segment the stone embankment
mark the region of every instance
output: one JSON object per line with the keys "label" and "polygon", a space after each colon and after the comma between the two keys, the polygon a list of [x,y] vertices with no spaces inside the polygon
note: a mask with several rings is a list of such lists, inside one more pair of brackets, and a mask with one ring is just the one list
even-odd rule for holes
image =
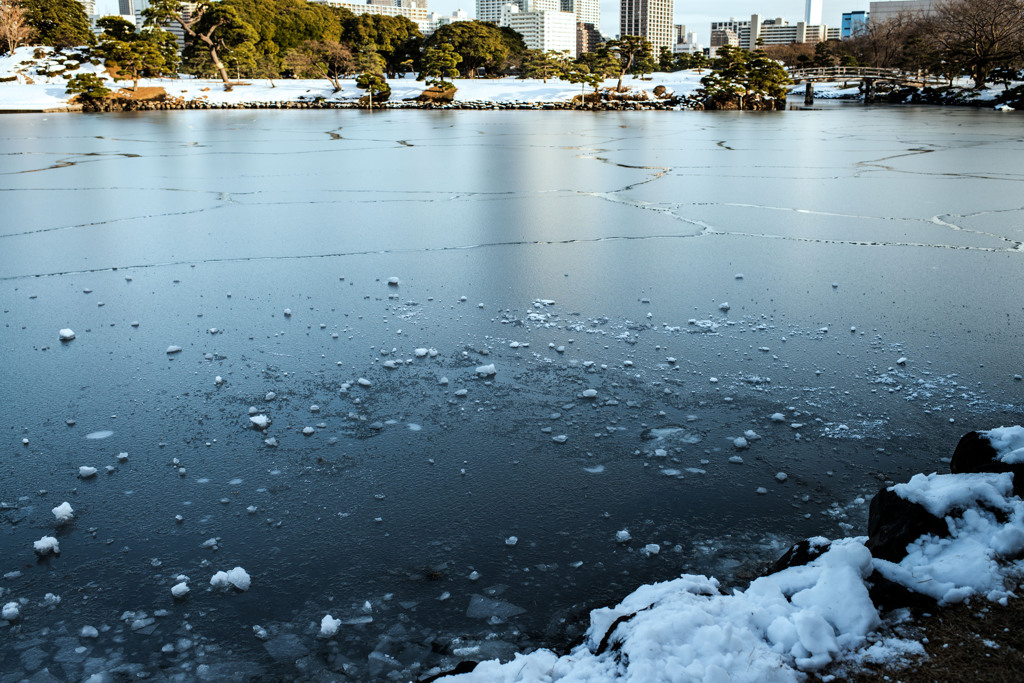
{"label": "stone embankment", "polygon": [[[675,110],[703,108],[699,101],[674,100],[614,100],[586,103],[581,106],[579,102],[532,102],[516,101],[504,102],[482,101],[459,101],[447,103],[411,101],[390,101],[374,105],[374,109],[502,110],[633,110]],[[200,100],[140,100],[114,98],[82,102],[82,110],[88,112],[115,112],[138,111],[256,109],[294,110],[311,109],[367,109],[366,105],[353,101],[335,101],[323,99],[294,101],[229,103]]]}

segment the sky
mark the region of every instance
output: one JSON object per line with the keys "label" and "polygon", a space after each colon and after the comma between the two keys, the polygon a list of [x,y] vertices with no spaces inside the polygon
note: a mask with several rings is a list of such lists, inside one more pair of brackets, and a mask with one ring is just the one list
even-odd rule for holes
{"label": "sky", "polygon": [[[701,2],[694,0],[675,0],[675,23],[685,24],[688,31],[694,31],[698,42],[706,46],[709,40],[710,22],[729,18],[748,19],[752,13],[758,13],[767,18],[781,17],[793,24],[803,19],[805,8],[805,0],[705,0]],[[870,0],[823,0],[823,23],[829,26],[839,27],[842,13],[851,11],[868,10]],[[615,36],[618,32],[619,0],[601,0],[601,32],[608,36]],[[463,9],[475,18],[475,0],[428,0],[428,9],[443,14],[450,14],[457,9]],[[117,14],[118,0],[96,0],[98,14]]]}

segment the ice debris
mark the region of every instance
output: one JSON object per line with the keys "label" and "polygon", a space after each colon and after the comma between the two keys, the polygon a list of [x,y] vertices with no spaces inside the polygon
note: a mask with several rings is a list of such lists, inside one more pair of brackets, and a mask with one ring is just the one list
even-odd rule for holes
{"label": "ice debris", "polygon": [[79,477],[84,479],[92,477],[98,472],[97,468],[89,466],[79,466]]}
{"label": "ice debris", "polygon": [[171,345],[167,347],[166,352],[168,354],[174,354],[178,353],[182,351],[182,347],[175,345]]}
{"label": "ice debris", "polygon": [[59,331],[59,337],[60,341],[64,342],[68,342],[76,338],[74,331],[68,328],[64,328]]}
{"label": "ice debris", "polygon": [[36,553],[41,556],[45,556],[50,554],[59,555],[60,553],[59,542],[55,537],[49,536],[45,536],[34,542],[33,546]]}
{"label": "ice debris", "polygon": [[268,416],[264,414],[257,415],[249,417],[251,423],[258,429],[262,430],[267,428],[270,422]]}
{"label": "ice debris", "polygon": [[325,638],[330,638],[337,634],[342,621],[333,617],[331,614],[326,614],[321,621],[319,636]]}
{"label": "ice debris", "polygon": [[226,572],[220,570],[214,574],[210,581],[210,585],[216,588],[226,589],[232,586],[241,591],[245,591],[249,589],[251,584],[251,579],[249,574],[241,567],[236,567]]}
{"label": "ice debris", "polygon": [[71,505],[66,501],[61,504],[53,508],[51,511],[54,515],[58,524],[63,524],[71,521],[74,517],[73,513],[74,511]]}

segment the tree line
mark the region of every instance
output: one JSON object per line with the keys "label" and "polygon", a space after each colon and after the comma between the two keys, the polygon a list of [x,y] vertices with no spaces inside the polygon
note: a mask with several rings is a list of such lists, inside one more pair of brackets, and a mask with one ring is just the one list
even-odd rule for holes
{"label": "tree line", "polygon": [[954,79],[964,75],[973,79],[975,89],[984,88],[989,82],[1019,80],[1024,63],[1024,0],[944,0],[936,5],[930,14],[901,14],[886,22],[870,22],[865,30],[846,40],[825,42],[812,45],[770,46],[765,48],[766,54],[791,66],[863,66],[905,69],[944,77],[952,84]]}
{"label": "tree line", "polygon": [[[118,16],[102,17],[96,25],[102,32],[94,37],[81,5],[75,0],[0,0],[2,11],[21,17],[20,31],[0,32],[8,52],[27,42],[63,48],[87,46],[91,58],[104,60],[123,79],[137,84],[142,77],[174,76],[182,72],[205,77],[219,77],[228,90],[240,78],[323,78],[338,92],[341,78],[358,76],[357,84],[371,96],[390,91],[383,79],[412,71],[443,92],[453,87],[448,78],[517,75],[522,78],[559,79],[580,85],[581,101],[587,101],[586,87],[593,87],[592,98],[599,99],[599,88],[606,79],[617,79],[615,91],[622,91],[624,76],[641,77],[652,72],[712,67],[703,85],[711,97],[743,99],[753,94],[779,97],[787,77],[778,65],[763,54],[726,49],[714,60],[662,50],[656,58],[649,40],[634,35],[606,41],[592,51],[571,60],[567,52],[528,50],[521,36],[512,29],[481,21],[458,22],[443,26],[426,39],[413,21],[401,16],[355,15],[344,9],[298,0],[223,0],[201,3],[189,13],[179,0],[152,0],[141,28]],[[103,94],[103,82],[92,74],[82,74],[73,78],[73,92]],[[186,38],[180,55],[174,37],[166,28],[177,25]]]}

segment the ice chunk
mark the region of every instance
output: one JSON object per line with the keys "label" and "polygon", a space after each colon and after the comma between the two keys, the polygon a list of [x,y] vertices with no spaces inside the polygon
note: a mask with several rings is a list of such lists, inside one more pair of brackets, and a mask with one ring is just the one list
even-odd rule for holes
{"label": "ice chunk", "polygon": [[72,341],[76,336],[72,329],[64,328],[59,331],[59,337],[60,341],[65,342]]}
{"label": "ice chunk", "polygon": [[336,619],[332,615],[328,614],[322,617],[319,635],[324,638],[330,638],[337,634],[339,628],[342,623],[340,619]]}
{"label": "ice chunk", "polygon": [[388,280],[388,285],[391,286],[397,286],[401,283],[398,277],[390,277]]}
{"label": "ice chunk", "polygon": [[45,556],[52,553],[52,554],[59,555],[60,551],[58,540],[54,537],[50,536],[45,536],[34,542],[33,546],[36,553],[41,556]]}
{"label": "ice chunk", "polygon": [[286,317],[290,317],[292,314],[292,312],[290,308],[285,308],[283,311],[283,315]]}
{"label": "ice chunk", "polygon": [[10,621],[18,619],[20,615],[20,608],[18,602],[11,602],[5,603],[0,614],[3,619]]}
{"label": "ice chunk", "polygon": [[251,423],[258,429],[262,430],[267,428],[270,422],[270,420],[268,416],[264,414],[258,414],[249,418]]}
{"label": "ice chunk", "polygon": [[96,628],[90,625],[86,625],[82,627],[80,633],[80,637],[85,638],[98,638],[99,632]]}
{"label": "ice chunk", "polygon": [[482,376],[487,377],[496,375],[496,369],[494,364],[489,364],[476,367],[476,374]]}
{"label": "ice chunk", "polygon": [[641,552],[646,556],[657,555],[660,551],[660,546],[654,542],[649,544],[645,545]]}
{"label": "ice chunk", "polygon": [[251,579],[248,573],[242,567],[236,567],[226,572],[220,571],[214,574],[210,581],[211,586],[224,589],[233,586],[239,590],[244,591],[248,590],[251,584]]}
{"label": "ice chunk", "polygon": [[511,603],[488,598],[474,593],[471,597],[466,613],[469,618],[495,619],[505,619],[523,614],[527,611]]}
{"label": "ice chunk", "polygon": [[553,442],[561,444],[566,443],[568,436],[563,434],[552,437]]}
{"label": "ice chunk", "polygon": [[190,591],[190,590],[186,582],[181,582],[175,584],[171,589],[171,593],[175,599],[182,599],[186,597]]}
{"label": "ice chunk", "polygon": [[175,345],[171,345],[167,347],[166,352],[168,354],[174,354],[178,353],[182,351],[182,347]]}
{"label": "ice chunk", "polygon": [[748,448],[749,444],[746,438],[742,437],[737,437],[733,439],[733,444],[736,449],[743,449]]}
{"label": "ice chunk", "polygon": [[84,479],[89,478],[95,476],[98,470],[94,467],[88,466],[80,466],[79,471],[79,477]]}
{"label": "ice chunk", "polygon": [[53,508],[51,511],[54,515],[58,524],[62,524],[71,521],[74,517],[73,513],[74,511],[71,505],[66,501],[61,504]]}
{"label": "ice chunk", "polygon": [[770,418],[773,422],[778,422],[780,423],[785,422],[786,418],[783,413],[775,412],[777,413],[772,414]]}
{"label": "ice chunk", "polygon": [[784,482],[788,479],[788,475],[784,472],[779,471],[775,476],[776,480],[780,482]]}
{"label": "ice chunk", "polygon": [[363,387],[368,387],[372,386],[372,382],[370,380],[361,377],[357,380],[357,384],[358,384]]}
{"label": "ice chunk", "polygon": [[737,455],[734,455],[729,458],[729,462],[731,463],[738,464],[743,464],[743,461],[744,462],[742,457]]}
{"label": "ice chunk", "polygon": [[616,532],[616,541],[620,543],[625,543],[631,540],[631,535],[628,529],[623,529]]}
{"label": "ice chunk", "polygon": [[312,427],[308,426],[303,428],[302,433],[306,436],[310,436],[314,434],[316,430]]}
{"label": "ice chunk", "polygon": [[414,355],[418,358],[422,358],[427,356],[429,352],[427,348],[421,348],[423,347],[414,349]]}
{"label": "ice chunk", "polygon": [[597,395],[597,391],[594,389],[586,389],[580,394],[584,398],[595,398]]}
{"label": "ice chunk", "polygon": [[514,535],[505,538],[505,544],[508,546],[515,546],[518,542],[518,537]]}
{"label": "ice chunk", "polygon": [[725,312],[729,311],[731,307],[729,303],[727,302],[722,302],[719,306],[718,308],[724,312]]}
{"label": "ice chunk", "polygon": [[908,361],[909,360],[905,357],[900,357],[896,362],[897,365],[905,365]]}

